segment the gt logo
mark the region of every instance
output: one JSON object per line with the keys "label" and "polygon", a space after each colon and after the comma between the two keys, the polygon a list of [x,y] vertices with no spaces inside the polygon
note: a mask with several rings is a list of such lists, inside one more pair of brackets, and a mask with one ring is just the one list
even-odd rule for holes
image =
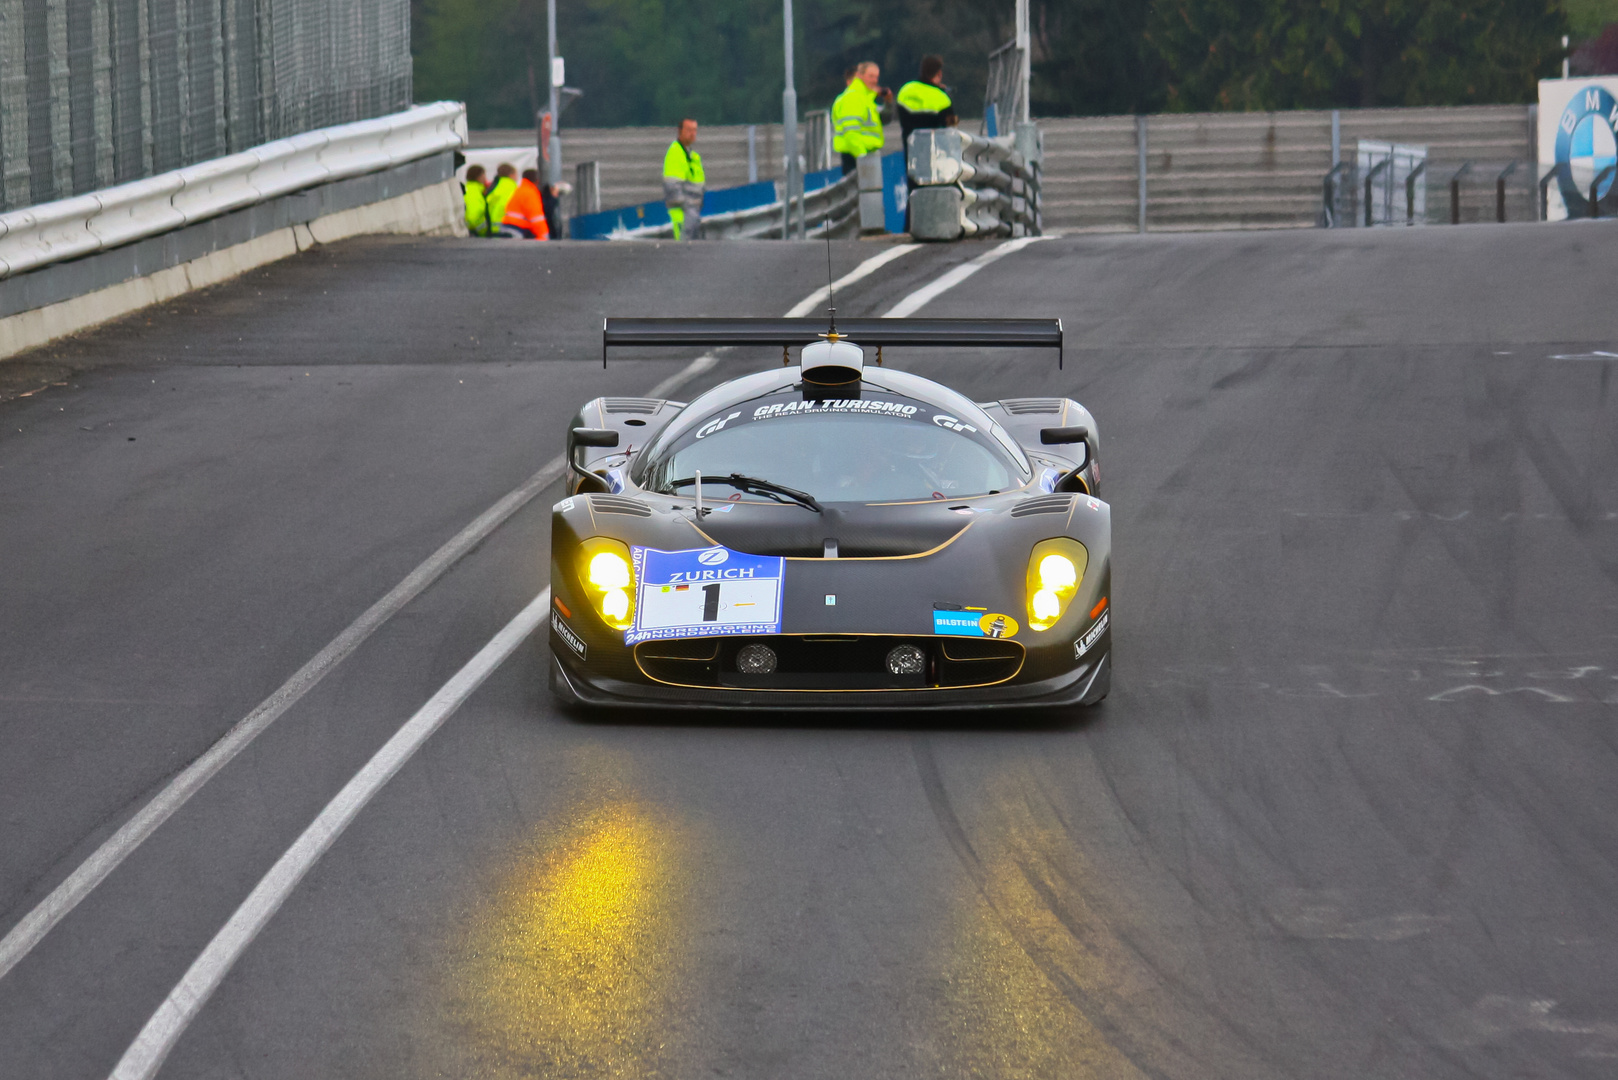
{"label": "gt logo", "polygon": [[714,547],[704,551],[697,557],[700,564],[711,566],[724,563],[728,558],[728,551],[721,547]]}
{"label": "gt logo", "polygon": [[733,412],[725,417],[711,420],[698,429],[695,436],[698,440],[722,429],[729,421],[738,417],[741,412]]}
{"label": "gt logo", "polygon": [[958,432],[978,432],[975,427],[964,423],[956,418],[946,414],[938,414],[933,416],[932,421],[935,425]]}

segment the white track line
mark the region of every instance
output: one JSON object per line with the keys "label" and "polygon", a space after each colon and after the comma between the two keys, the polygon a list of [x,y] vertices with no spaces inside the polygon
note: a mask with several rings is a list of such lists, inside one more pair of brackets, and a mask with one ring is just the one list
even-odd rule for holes
{"label": "white track line", "polygon": [[142,843],[210,779],[393,616],[489,534],[563,474],[565,463],[559,455],[470,523],[368,609],[252,711],[169,782],[22,919],[0,942],[0,978],[4,977],[43,937]]}
{"label": "white track line", "polygon": [[1009,240],[972,260],[949,271],[931,283],[915,291],[884,314],[883,318],[901,318],[909,316],[940,295],[960,284],[988,265],[1033,243],[1050,238],[1046,235]]}
{"label": "white track line", "polygon": [[[550,597],[549,586],[486,645],[398,731],[346,785],[262,879],[208,945],[147,1022],[111,1074],[111,1080],[151,1080],[185,1030],[247,948],[301,880],[373,796],[512,651],[544,620]],[[711,354],[694,359],[683,371],[653,388],[649,396],[660,396],[694,375],[711,369],[717,361]],[[835,285],[855,282],[916,246],[908,244],[872,257]],[[792,312],[807,311],[826,297],[824,290],[793,307]],[[515,492],[485,514],[481,522],[519,493]],[[546,466],[560,471],[564,463],[554,461]],[[500,520],[517,510],[513,505]]]}
{"label": "white track line", "polygon": [[206,947],[143,1028],[111,1074],[112,1080],[146,1080],[155,1074],[191,1020],[211,996],[241,954],[303,878],[368,803],[425,742],[547,616],[551,590],[547,587],[497,634],[383,745],[340,791],[270,869]]}
{"label": "white track line", "polygon": [[[366,611],[221,738],[170,781],[0,939],[0,978],[4,978],[45,936],[143,842],[208,781],[380,627],[513,514],[564,474],[565,463],[559,455],[474,520]],[[660,397],[710,369],[718,362],[712,354],[697,358],[650,390],[647,396]],[[909,245],[889,250],[867,260],[838,283],[857,281],[915,245]],[[823,289],[793,308],[793,312],[819,302]]]}
{"label": "white track line", "polygon": [[786,317],[797,318],[809,315],[826,302],[832,290],[840,290],[859,281],[890,262],[923,246],[918,244],[899,244],[880,254],[864,261],[853,270],[827,287],[820,288],[788,311]]}

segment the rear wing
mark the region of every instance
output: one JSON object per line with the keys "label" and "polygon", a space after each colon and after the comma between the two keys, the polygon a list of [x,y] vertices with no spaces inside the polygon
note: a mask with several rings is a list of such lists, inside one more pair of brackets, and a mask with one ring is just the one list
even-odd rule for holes
{"label": "rear wing", "polygon": [[[665,347],[772,346],[787,348],[809,344],[829,336],[826,321],[821,318],[606,318],[603,331],[603,367],[609,348],[622,346]],[[1041,347],[1057,349],[1059,370],[1063,359],[1063,327],[1060,319],[958,319],[846,318],[838,321],[838,336],[860,346],[992,347]]]}

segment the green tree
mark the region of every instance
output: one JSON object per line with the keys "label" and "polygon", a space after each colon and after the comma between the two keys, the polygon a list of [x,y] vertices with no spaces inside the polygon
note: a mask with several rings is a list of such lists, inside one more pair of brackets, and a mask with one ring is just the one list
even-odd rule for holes
{"label": "green tree", "polygon": [[1166,105],[1174,110],[1279,109],[1307,107],[1460,104],[1533,100],[1537,78],[1553,74],[1560,59],[1560,35],[1566,31],[1566,17],[1559,0],[1327,0],[1315,7],[1278,0],[1160,0],[1145,37],[1164,64]]}

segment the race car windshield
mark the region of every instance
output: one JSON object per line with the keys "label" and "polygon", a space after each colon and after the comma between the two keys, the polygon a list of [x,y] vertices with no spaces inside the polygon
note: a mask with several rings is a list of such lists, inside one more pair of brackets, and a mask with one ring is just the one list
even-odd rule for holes
{"label": "race car windshield", "polygon": [[717,416],[684,436],[650,462],[641,484],[649,489],[672,493],[679,482],[700,473],[717,481],[708,498],[716,502],[731,495],[720,479],[733,473],[760,478],[809,494],[821,502],[877,502],[954,498],[1000,491],[1021,484],[1021,468],[996,444],[968,424],[911,404],[893,404],[881,411],[882,401],[848,402],[862,411],[813,408],[775,413],[751,406]]}

